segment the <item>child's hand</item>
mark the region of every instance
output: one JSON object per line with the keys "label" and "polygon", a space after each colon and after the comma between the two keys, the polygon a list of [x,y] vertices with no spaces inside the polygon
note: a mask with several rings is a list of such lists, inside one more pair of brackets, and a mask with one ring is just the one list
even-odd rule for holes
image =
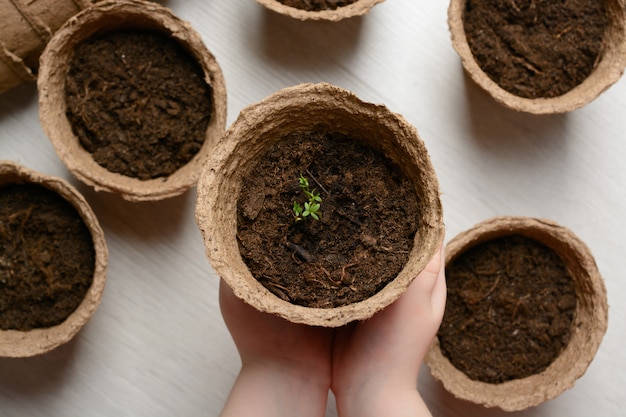
{"label": "child's hand", "polygon": [[318,328],[295,324],[269,314],[259,312],[236,297],[228,285],[222,282],[220,286],[220,303],[223,317],[241,356],[242,368],[221,416],[279,417],[283,416],[324,417],[329,388],[335,393],[340,417],[390,416],[425,416],[430,415],[416,389],[419,368],[442,319],[445,304],[446,290],[441,249],[401,298],[368,320],[336,329]]}
{"label": "child's hand", "polygon": [[242,363],[242,368],[224,409],[222,413],[222,417],[231,416],[241,417],[250,416],[261,417],[266,416],[277,417],[284,416],[315,417],[324,416],[331,378],[332,329],[318,328],[295,324],[270,314],[260,312],[236,297],[228,285],[222,281],[220,287],[220,304],[224,320],[238,349]]}
{"label": "child's hand", "polygon": [[335,336],[332,373],[332,389],[336,397],[339,415],[343,417],[392,416],[426,416],[430,415],[416,389],[417,380],[420,366],[432,340],[436,334],[444,313],[446,294],[442,248],[413,282],[405,294],[395,302],[368,320],[339,329]]}

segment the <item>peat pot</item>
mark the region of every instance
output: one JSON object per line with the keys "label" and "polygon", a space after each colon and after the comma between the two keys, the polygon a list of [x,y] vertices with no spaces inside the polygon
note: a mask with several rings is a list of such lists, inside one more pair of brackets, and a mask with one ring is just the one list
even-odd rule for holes
{"label": "peat pot", "polygon": [[27,357],[47,352],[71,340],[93,315],[100,302],[105,285],[108,254],[103,232],[93,212],[81,194],[62,179],[40,174],[11,161],[0,161],[0,197],[3,201],[0,219],[0,357]]}
{"label": "peat pot", "polygon": [[581,107],[592,101],[620,78],[626,65],[626,10],[623,2],[619,0],[604,0],[593,3],[593,10],[588,7],[590,3],[577,2],[557,3],[548,1],[516,2],[502,2],[501,8],[497,0],[450,0],[448,12],[448,22],[453,46],[461,58],[462,65],[471,78],[475,82],[498,102],[508,108],[534,114],[565,113]]}
{"label": "peat pot", "polygon": [[39,58],[42,51],[54,32],[70,17],[92,4],[91,0],[48,0],[28,1],[0,0],[0,38],[3,42],[0,46],[0,94],[22,83],[34,80],[39,66]]}
{"label": "peat pot", "polygon": [[589,248],[567,228],[545,219],[503,216],[487,220],[453,238],[446,247],[446,273],[448,284],[448,298],[443,322],[426,358],[426,362],[435,378],[456,397],[489,407],[498,407],[507,411],[516,411],[535,406],[558,396],[573,385],[583,375],[593,359],[607,329],[608,310],[605,286]]}
{"label": "peat pot", "polygon": [[[263,100],[244,109],[220,140],[205,166],[198,185],[196,219],[203,236],[207,255],[214,269],[234,291],[236,295],[259,310],[274,314],[296,323],[332,327],[369,317],[398,298],[437,251],[443,236],[442,212],[437,179],[424,144],[413,127],[401,116],[390,111],[384,106],[363,102],[351,92],[328,84],[303,84],[281,90]],[[348,187],[353,180],[350,173],[336,173],[333,166],[319,175],[314,174],[313,164],[293,171],[293,180],[278,180],[281,184],[266,187],[258,182],[257,162],[272,159],[265,156],[267,152],[286,147],[284,140],[296,136],[305,138],[301,143],[306,153],[309,145],[323,143],[321,136],[332,138],[327,143],[339,143],[339,138],[353,138],[353,150],[366,146],[378,155],[384,155],[395,167],[395,174],[402,173],[408,184],[403,190],[416,194],[420,210],[404,215],[414,220],[416,231],[409,239],[410,246],[405,253],[405,261],[388,283],[367,298],[341,305],[303,305],[288,296],[290,283],[270,282],[271,291],[252,274],[240,251],[242,236],[260,237],[256,231],[237,231],[245,219],[257,217],[271,206],[279,206],[279,215],[285,215],[276,227],[288,229],[287,236],[276,242],[252,243],[252,249],[278,244],[276,250],[285,253],[275,259],[275,265],[286,259],[303,268],[305,272],[295,274],[295,280],[306,280],[305,289],[327,287],[330,294],[351,293],[364,277],[354,271],[369,258],[357,254],[354,261],[349,261],[347,252],[314,253],[301,242],[302,235],[322,229],[366,223],[355,216],[353,206],[328,208],[344,186]],[[299,199],[298,174],[303,174],[311,181],[312,192],[320,192],[322,198],[320,220],[294,218],[288,193],[294,191]],[[359,251],[377,247],[381,253],[397,252],[382,241],[385,236],[372,233],[368,236],[358,236],[355,245]],[[339,186],[332,188],[323,181],[332,177],[340,177]],[[238,214],[238,200],[250,202],[243,214]],[[286,203],[281,206],[276,203],[277,196],[287,192]],[[279,164],[275,177],[290,168]],[[312,257],[324,261],[314,267]],[[324,159],[330,156],[323,153],[313,159]],[[332,236],[327,241],[331,246],[337,240]],[[354,151],[347,159],[356,159],[358,154]],[[383,189],[379,200],[386,200]],[[277,280],[284,276],[278,270]],[[378,181],[371,177],[369,184]]]}
{"label": "peat pot", "polygon": [[102,1],[74,16],[54,34],[43,53],[38,81],[41,125],[62,161],[77,178],[99,191],[117,193],[129,201],[151,201],[177,196],[196,184],[202,166],[216,140],[224,132],[226,116],[226,87],[220,67],[190,24],[179,19],[167,8],[151,2],[136,0],[107,1]]}

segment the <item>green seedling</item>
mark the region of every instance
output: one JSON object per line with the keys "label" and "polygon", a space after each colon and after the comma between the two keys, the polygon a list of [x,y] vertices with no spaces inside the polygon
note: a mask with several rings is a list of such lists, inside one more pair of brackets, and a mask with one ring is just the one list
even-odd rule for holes
{"label": "green seedling", "polygon": [[308,200],[301,205],[301,204],[294,200],[293,211],[296,221],[301,221],[310,216],[312,218],[318,221],[321,215],[320,208],[322,199],[315,189],[310,191],[308,179],[301,174],[300,173],[299,182],[299,187]]}

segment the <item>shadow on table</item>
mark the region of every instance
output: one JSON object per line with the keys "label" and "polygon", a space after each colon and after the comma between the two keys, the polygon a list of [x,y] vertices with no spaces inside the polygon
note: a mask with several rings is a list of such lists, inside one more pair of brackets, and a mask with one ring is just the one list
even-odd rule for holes
{"label": "shadow on table", "polygon": [[[75,337],[67,343],[47,353],[27,358],[0,358],[0,404],[2,397],[25,397],[44,396],[63,387],[65,378],[74,364],[78,344],[80,343],[80,337]],[[0,405],[0,413],[2,408]]]}
{"label": "shadow on table", "polygon": [[423,383],[428,385],[430,389],[429,405],[436,415],[475,417],[539,417],[546,414],[545,407],[549,407],[549,402],[544,404],[521,411],[511,412],[504,411],[499,408],[487,408],[481,405],[459,399],[447,391],[443,386],[441,382],[435,380],[429,375],[423,375],[421,379],[424,379]]}
{"label": "shadow on table", "polygon": [[536,115],[517,111],[509,109],[500,104],[474,82],[465,71],[463,71],[466,105],[470,123],[469,130],[477,145],[503,153],[516,152],[529,143],[534,149],[543,149],[556,146],[564,146],[567,138],[567,132],[569,113],[548,115]]}
{"label": "shadow on table", "polygon": [[[21,111],[31,105],[32,103],[37,101],[38,97],[36,82],[32,81],[33,82],[27,82],[1,94],[0,95],[0,122],[12,113]],[[38,124],[38,119],[34,121]]]}
{"label": "shadow on table", "polygon": [[131,236],[146,242],[163,239],[170,235],[178,233],[182,228],[187,216],[192,216],[195,208],[195,187],[181,195],[163,200],[146,202],[130,202],[125,200],[117,194],[105,192],[97,192],[92,188],[76,181],[74,184],[85,197],[92,208],[102,227],[120,237]]}
{"label": "shadow on table", "polygon": [[360,40],[364,22],[368,17],[353,17],[338,22],[316,21],[302,21],[281,15],[267,9],[263,11],[260,32],[250,31],[249,36],[253,36],[252,44],[259,43],[259,49],[267,58],[293,70],[298,70],[322,68],[336,65],[336,62],[349,57],[357,47]]}

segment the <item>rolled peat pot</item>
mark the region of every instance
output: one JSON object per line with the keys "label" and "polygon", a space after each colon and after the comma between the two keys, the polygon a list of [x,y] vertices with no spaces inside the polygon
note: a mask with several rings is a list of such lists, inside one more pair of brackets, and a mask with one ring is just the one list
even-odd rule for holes
{"label": "rolled peat pot", "polygon": [[[590,12],[584,9],[578,13],[567,12],[560,15],[563,20],[555,23],[559,5],[553,2],[542,2],[550,10],[538,11],[538,2],[509,3],[498,10],[494,7],[489,12],[504,13],[500,16],[480,17],[473,22],[476,51],[472,50],[465,19],[468,13],[468,4],[472,4],[472,10],[478,10],[478,5],[489,0],[450,0],[448,12],[448,22],[453,47],[460,56],[464,68],[471,78],[475,82],[499,103],[513,110],[535,114],[565,113],[586,105],[619,80],[626,66],[626,10],[623,2],[619,0],[603,0],[593,4],[602,6],[593,25],[597,32],[593,35],[587,35],[591,24],[572,19],[590,16]],[[549,94],[521,81],[522,76],[529,83],[541,82],[544,89],[565,83],[571,86]],[[536,29],[545,16],[544,37],[539,40]],[[575,75],[572,69],[584,61],[588,69]],[[588,50],[587,40],[596,44],[591,47],[597,51],[595,59]],[[490,64],[481,65],[478,56],[491,58]],[[541,56],[546,50],[561,55]],[[527,46],[530,41],[535,42],[537,46]],[[571,57],[580,52],[580,59]],[[490,76],[491,69],[499,75]],[[496,35],[491,30],[503,30]],[[505,80],[509,87],[502,88]]]}
{"label": "rolled peat pot", "polygon": [[[369,12],[372,7],[385,0],[357,0],[347,5],[334,8],[323,8],[316,10],[291,6],[299,1],[289,0],[285,1],[273,0],[257,0],[258,3],[270,10],[289,17],[300,20],[339,21],[349,17],[361,16]],[[303,5],[307,2],[301,1]]]}
{"label": "rolled peat pot", "polygon": [[[506,411],[516,411],[535,406],[554,398],[574,386],[576,380],[582,376],[595,356],[608,325],[608,310],[605,285],[588,247],[568,229],[548,220],[533,218],[504,216],[487,220],[456,236],[446,245],[446,274],[451,277],[451,266],[462,257],[473,261],[470,273],[465,272],[457,283],[449,282],[448,304],[442,325],[426,357],[426,362],[434,378],[441,381],[446,389],[456,397],[489,407],[498,407]],[[519,368],[534,363],[537,356],[529,351],[513,353],[516,340],[530,340],[528,329],[536,319],[545,320],[544,311],[557,311],[570,308],[570,318],[560,330],[564,327],[568,334],[567,339],[554,337],[555,322],[538,327],[540,336],[531,343],[536,352],[544,351],[558,343],[562,343],[551,362],[542,365],[542,370],[502,382],[485,382],[484,377],[499,377],[501,370],[495,363],[505,354],[510,357],[509,364]],[[546,248],[554,254],[545,277],[549,283],[535,289],[534,294],[520,293],[510,276],[521,269],[528,280],[536,280],[538,273],[533,269],[545,261],[539,259],[537,249],[525,249],[516,244],[498,250],[500,259],[512,259],[522,253],[528,254],[522,264],[494,267],[484,261],[493,256],[495,246],[488,247],[481,255],[469,255],[477,248],[510,238],[516,239]],[[494,338],[477,336],[473,329],[482,329],[493,325],[499,316],[511,321],[515,330],[507,326],[508,341],[494,342]],[[537,302],[535,297],[546,295],[553,297],[555,293],[564,292],[563,286],[557,287],[556,264],[569,275],[570,295],[557,303]],[[442,333],[446,327],[459,329],[460,339],[455,339],[455,353],[444,353]],[[475,292],[463,287],[475,276],[489,277],[479,291]],[[459,368],[470,368],[477,356],[481,356],[479,371],[480,379],[471,378]],[[481,302],[490,302],[488,320],[479,319],[474,311]],[[451,303],[456,303],[467,317],[455,320],[446,317],[454,307]],[[465,356],[471,344],[481,352],[470,357]],[[506,298],[520,301],[512,309]],[[452,296],[453,287],[458,287],[456,291],[460,298]],[[526,318],[515,321],[515,316]]]}
{"label": "rolled peat pot", "polygon": [[6,49],[4,46],[0,45],[0,94],[9,90],[23,83],[33,81],[35,80],[35,76],[30,68],[26,66],[23,60],[16,55]]}
{"label": "rolled peat pot", "polygon": [[[59,156],[67,167],[78,179],[100,191],[117,193],[129,201],[151,201],[177,196],[196,184],[201,168],[215,141],[225,131],[226,111],[226,88],[221,69],[215,58],[207,49],[199,35],[189,24],[176,17],[169,9],[151,2],[136,0],[105,1],[97,3],[71,18],[51,39],[41,57],[41,65],[38,80],[41,124]],[[209,93],[200,93],[208,96],[210,109],[201,115],[209,119],[199,149],[188,161],[169,173],[149,178],[142,178],[106,168],[95,160],[93,154],[87,151],[79,139],[76,128],[68,118],[67,80],[74,56],[80,45],[88,41],[121,32],[158,33],[167,40],[172,39],[200,69],[204,79],[199,84]],[[140,91],[135,96],[126,94],[114,98],[125,104],[132,100],[134,109],[150,104],[152,112],[181,121],[180,112],[189,111],[183,103],[171,102],[166,92],[153,103],[153,95]],[[120,80],[115,78],[100,84],[100,90],[109,91],[119,87]],[[121,110],[114,117],[131,118],[131,122],[111,122],[111,126],[128,125],[142,116],[125,116]],[[138,122],[156,130],[165,123],[159,120],[152,123]],[[152,66],[148,63],[139,72],[161,69],[158,63]],[[153,158],[160,158],[166,162],[173,159],[157,152]],[[102,117],[94,116],[84,118],[94,120],[111,119],[111,114]],[[174,130],[174,140],[184,140],[183,135]],[[127,56],[122,55],[116,58],[126,63]],[[94,135],[111,130],[100,128]],[[140,73],[135,79],[140,80],[145,76]],[[117,136],[126,136],[124,131]],[[126,68],[118,70],[125,73]],[[160,56],[152,54],[155,59]]]}
{"label": "rolled peat pot", "polygon": [[72,16],[93,3],[89,0],[44,0],[30,1],[0,0],[0,63],[0,94],[22,83],[34,80],[38,67],[40,55],[53,33],[57,30]]}
{"label": "rolled peat pot", "polygon": [[[303,84],[281,90],[263,100],[244,109],[237,119],[218,142],[199,179],[196,219],[203,236],[207,255],[214,269],[234,291],[237,296],[261,311],[272,313],[293,322],[334,328],[355,320],[366,319],[398,298],[433,256],[441,244],[443,233],[442,212],[437,179],[426,149],[415,128],[402,117],[383,106],[363,102],[352,93],[328,84]],[[417,231],[410,239],[412,250],[406,252],[407,261],[384,287],[371,296],[360,301],[332,307],[316,307],[297,305],[270,291],[255,278],[244,261],[238,245],[238,202],[246,177],[269,150],[281,148],[276,144],[286,137],[307,135],[321,129],[329,135],[354,138],[357,143],[367,145],[393,162],[408,180],[407,189],[413,189],[421,204],[419,213],[412,213],[416,218]],[[324,213],[325,200],[322,204],[321,224],[335,213]],[[344,254],[334,254],[334,258],[341,258]],[[340,268],[344,273],[351,265]],[[317,278],[325,276],[321,270]],[[354,282],[359,281],[359,276],[354,276]],[[318,279],[313,275],[311,283]],[[290,208],[286,207],[288,219]],[[261,194],[258,201],[264,200]],[[291,257],[288,253],[283,259]]]}
{"label": "rolled peat pot", "polygon": [[[81,194],[62,179],[40,174],[11,161],[0,161],[0,198],[8,198],[7,206],[12,206],[25,196],[32,196],[36,204],[44,204],[45,212],[38,213],[36,206],[21,208],[13,214],[5,211],[1,214],[4,221],[0,235],[0,244],[3,252],[0,282],[2,304],[0,308],[0,357],[28,357],[47,352],[71,340],[92,316],[99,304],[105,287],[108,253],[103,232],[93,212]],[[64,223],[53,223],[52,219],[58,219],[57,207],[62,207]],[[45,200],[39,200],[40,189],[49,194]],[[37,325],[52,320],[59,321],[53,325]],[[41,294],[33,293],[32,287],[41,287]],[[82,268],[75,275],[78,259]],[[57,224],[63,224],[63,230],[53,229]],[[75,256],[75,252],[87,253],[80,258]],[[13,192],[17,189],[18,198],[13,193],[9,198],[6,193]],[[68,257],[62,250],[73,251]],[[71,233],[66,230],[79,230],[81,233]],[[30,282],[23,286],[27,274]],[[29,251],[34,251],[28,256],[20,255]],[[18,328],[6,323],[18,323]]]}

